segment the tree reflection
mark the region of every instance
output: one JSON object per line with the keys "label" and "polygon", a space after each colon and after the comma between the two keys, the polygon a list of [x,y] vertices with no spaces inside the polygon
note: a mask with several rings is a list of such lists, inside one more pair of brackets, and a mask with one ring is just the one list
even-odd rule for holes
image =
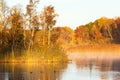
{"label": "tree reflection", "polygon": [[[109,59],[78,59],[80,60],[76,60],[76,62],[77,68],[88,67],[89,67],[90,70],[91,68],[91,67],[95,66],[102,72],[104,72],[112,70],[119,69],[120,71],[120,61],[113,60]],[[115,68],[114,69],[114,67],[115,67]]]}
{"label": "tree reflection", "polygon": [[101,74],[101,80],[109,80],[108,73],[104,73],[106,74]]}
{"label": "tree reflection", "polygon": [[113,80],[120,80],[120,74],[114,74],[113,76]]}
{"label": "tree reflection", "polygon": [[[72,78],[74,78],[78,80],[82,79],[87,80],[120,80],[120,60],[106,59],[77,59],[75,63],[77,64],[74,64],[74,62],[70,63],[67,68],[67,64],[36,64],[7,64],[0,64],[0,80],[72,80]],[[64,77],[66,78],[63,78]]]}
{"label": "tree reflection", "polygon": [[102,59],[104,60],[98,60],[96,65],[97,65],[99,70],[102,72],[107,72],[111,70],[112,61],[110,60],[106,60]]}
{"label": "tree reflection", "polygon": [[120,60],[116,60],[112,61],[112,70],[115,71],[120,71]]}
{"label": "tree reflection", "polygon": [[[2,64],[1,66],[0,64],[0,80],[60,80],[62,72],[62,70],[66,68],[67,66],[67,64],[60,64],[62,65],[58,64],[19,64],[13,65],[7,64],[7,67],[6,64]],[[14,67],[14,72],[13,70]]]}
{"label": "tree reflection", "polygon": [[100,80],[120,80],[120,72],[119,74],[120,70],[120,60],[114,59],[100,59],[96,58],[98,59],[77,59],[76,62],[77,67],[79,70],[84,68],[86,68],[84,67],[89,68],[90,74],[90,76],[94,76],[91,74],[94,69],[97,73],[97,70],[99,72],[98,76],[100,77]]}

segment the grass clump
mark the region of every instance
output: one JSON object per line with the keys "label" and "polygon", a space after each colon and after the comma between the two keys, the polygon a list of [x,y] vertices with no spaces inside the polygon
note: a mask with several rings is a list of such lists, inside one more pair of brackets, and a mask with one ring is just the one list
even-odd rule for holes
{"label": "grass clump", "polygon": [[64,50],[63,51],[63,47],[62,49],[59,45],[43,45],[45,46],[40,46],[32,49],[28,51],[28,50],[23,51],[19,53],[20,52],[14,52],[14,56],[13,58],[11,54],[13,53],[6,53],[8,54],[3,57],[1,61],[6,62],[22,63],[32,63],[36,62],[45,63],[58,63],[63,62],[61,63],[66,62],[67,62],[67,56]]}

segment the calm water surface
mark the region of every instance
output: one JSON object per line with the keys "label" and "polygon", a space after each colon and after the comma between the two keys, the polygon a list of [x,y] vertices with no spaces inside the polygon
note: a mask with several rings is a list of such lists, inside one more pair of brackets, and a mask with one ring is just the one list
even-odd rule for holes
{"label": "calm water surface", "polygon": [[0,64],[0,80],[120,80],[120,60],[102,59],[78,59],[71,62],[67,64],[7,64],[9,63],[4,64]]}

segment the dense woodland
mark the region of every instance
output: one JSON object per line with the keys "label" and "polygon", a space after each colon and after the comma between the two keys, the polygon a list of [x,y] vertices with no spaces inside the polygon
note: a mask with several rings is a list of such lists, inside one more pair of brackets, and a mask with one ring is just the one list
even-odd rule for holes
{"label": "dense woodland", "polygon": [[119,44],[120,42],[120,18],[118,17],[114,19],[110,19],[105,17],[101,17],[103,18],[98,19],[93,22],[91,22],[85,25],[82,25],[78,27],[77,28],[75,31],[75,36],[77,44],[80,44],[86,42],[84,43],[91,44],[109,44],[107,43],[111,44],[111,43],[115,44]]}
{"label": "dense woodland", "polygon": [[[68,26],[54,27],[56,22],[56,18],[58,15],[55,11],[53,6],[49,5],[51,6],[48,6],[44,7],[43,11],[38,13],[39,12],[36,12],[35,6],[32,10],[27,7],[27,11],[25,14],[20,7],[16,6],[12,8],[5,7],[3,13],[5,14],[1,14],[0,17],[1,17],[0,22],[0,53],[8,53],[21,52],[27,50],[27,51],[39,49],[42,47],[40,46],[46,46],[46,49],[48,46],[48,48],[54,45],[64,46],[71,45],[82,45],[101,44],[119,44],[120,42],[120,18],[118,17],[114,19],[110,19],[105,17],[103,17],[87,24],[85,25],[78,26],[75,30],[72,29]],[[37,5],[37,2],[34,3],[33,6]]]}

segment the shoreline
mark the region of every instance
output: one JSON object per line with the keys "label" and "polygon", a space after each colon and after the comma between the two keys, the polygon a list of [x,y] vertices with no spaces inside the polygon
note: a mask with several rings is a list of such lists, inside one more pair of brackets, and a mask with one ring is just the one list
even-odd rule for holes
{"label": "shoreline", "polygon": [[50,64],[55,63],[53,64],[63,63],[67,63],[67,61],[59,61],[55,60],[57,61],[49,60],[43,60],[45,61],[37,60],[0,60],[0,63],[32,63],[45,64]]}
{"label": "shoreline", "polygon": [[119,44],[115,45],[117,44],[108,44],[104,45],[81,45],[67,46],[64,48],[66,52],[66,54],[68,58],[67,62],[66,60],[61,61],[61,60],[54,59],[56,60],[45,59],[41,60],[37,59],[38,60],[32,59],[28,59],[22,60],[21,58],[21,60],[14,58],[16,59],[8,59],[4,60],[6,59],[2,59],[1,58],[0,63],[42,63],[47,64],[51,63],[49,64],[54,63],[66,63],[72,60],[83,59],[120,59],[120,46]]}
{"label": "shoreline", "polygon": [[75,45],[67,47],[64,49],[68,52],[105,52],[103,53],[113,52],[120,53],[120,44],[105,44],[101,45]]}
{"label": "shoreline", "polygon": [[120,58],[120,45],[112,44],[108,44],[106,45],[80,45],[78,46],[74,45],[76,46],[71,46],[67,48],[66,47],[68,58],[69,60],[73,60],[86,59],[99,59],[112,60],[110,59],[119,60]]}

